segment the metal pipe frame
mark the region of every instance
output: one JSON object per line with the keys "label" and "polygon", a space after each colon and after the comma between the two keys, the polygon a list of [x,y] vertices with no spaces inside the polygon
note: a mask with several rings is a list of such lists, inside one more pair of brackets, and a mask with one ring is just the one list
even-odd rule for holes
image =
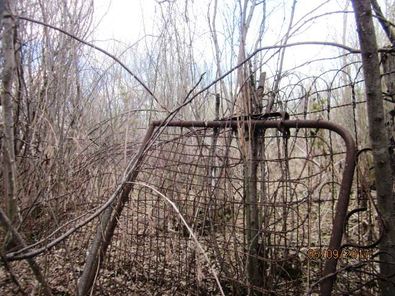
{"label": "metal pipe frame", "polygon": [[[341,136],[345,143],[346,151],[345,166],[343,172],[341,185],[335,212],[335,219],[334,217],[332,232],[328,248],[332,250],[337,250],[340,252],[342,238],[345,227],[346,219],[354,173],[356,162],[356,146],[353,138],[349,131],[337,124],[329,121],[321,120],[285,120],[242,120],[196,121],[155,121],[151,123],[151,132],[153,127],[159,128],[168,127],[223,128],[229,128],[236,129],[242,127],[260,128],[263,129],[276,128],[280,130],[295,128],[317,129],[324,129],[332,131]],[[338,258],[327,258],[325,264],[323,274],[320,283],[320,295],[324,296],[328,296],[332,294],[333,286],[337,276],[336,269]]]}

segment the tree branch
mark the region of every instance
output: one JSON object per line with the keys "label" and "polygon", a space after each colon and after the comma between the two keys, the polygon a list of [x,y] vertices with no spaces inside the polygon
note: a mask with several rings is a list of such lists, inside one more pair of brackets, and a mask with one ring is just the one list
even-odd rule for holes
{"label": "tree branch", "polygon": [[135,79],[136,79],[141,86],[149,93],[160,107],[167,111],[169,111],[165,107],[161,105],[159,101],[154,94],[142,80],[135,74],[121,61],[118,58],[107,51],[97,46],[78,37],[58,27],[48,24],[44,22],[27,17],[23,16],[13,15],[4,15],[4,18],[15,17],[19,19],[27,21],[41,25],[52,29],[58,31],[67,36],[79,42],[100,52],[104,54],[112,59],[116,62],[124,69]]}
{"label": "tree branch", "polygon": [[384,16],[380,7],[377,1],[378,0],[370,0],[371,2],[372,7],[381,26],[386,34],[393,47],[395,47],[395,34],[393,30],[390,25],[390,24]]}

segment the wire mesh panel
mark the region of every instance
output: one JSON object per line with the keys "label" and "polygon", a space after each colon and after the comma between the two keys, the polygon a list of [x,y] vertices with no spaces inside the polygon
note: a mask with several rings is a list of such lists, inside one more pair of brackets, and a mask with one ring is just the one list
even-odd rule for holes
{"label": "wire mesh panel", "polygon": [[[144,293],[148,295],[219,295],[221,291],[227,295],[260,295],[264,294],[285,295],[319,291],[319,284],[328,260],[340,256],[321,253],[329,247],[334,232],[338,232],[341,239],[343,225],[334,226],[337,206],[339,193],[344,190],[342,182],[342,171],[349,165],[345,162],[346,148],[340,136],[328,130],[299,128],[297,123],[290,131],[284,125],[273,128],[218,125],[214,127],[196,127],[192,125],[162,128],[149,148],[134,184],[134,190],[120,217],[100,276],[96,284],[96,290],[103,294],[107,291],[113,293]],[[330,137],[334,141],[331,146],[326,139]],[[251,153],[252,146],[256,152]]]}

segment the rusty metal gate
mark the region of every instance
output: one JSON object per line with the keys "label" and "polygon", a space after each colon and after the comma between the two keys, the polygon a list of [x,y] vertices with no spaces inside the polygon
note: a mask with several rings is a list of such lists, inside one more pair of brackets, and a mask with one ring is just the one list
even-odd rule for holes
{"label": "rusty metal gate", "polygon": [[[369,259],[365,253],[342,247],[342,239],[345,227],[355,165],[355,148],[353,139],[345,129],[331,122],[320,120],[289,120],[284,116],[281,120],[266,118],[262,120],[231,120],[200,122],[190,121],[153,122],[143,151],[144,155],[135,177],[129,182],[134,188],[115,221],[117,225],[95,286],[98,293],[144,293],[150,295],[259,295],[267,294],[282,295],[313,293],[330,296],[336,276],[341,276],[341,271],[337,270],[338,262],[347,263]],[[252,145],[256,150],[251,153]]]}

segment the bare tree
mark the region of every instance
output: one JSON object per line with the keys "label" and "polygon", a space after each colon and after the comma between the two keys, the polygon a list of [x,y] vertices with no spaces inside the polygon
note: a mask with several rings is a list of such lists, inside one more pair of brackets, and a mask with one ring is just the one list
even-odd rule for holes
{"label": "bare tree", "polygon": [[381,278],[380,283],[382,295],[392,295],[394,290],[395,268],[395,207],[393,189],[393,180],[389,150],[389,144],[388,137],[385,126],[385,119],[382,94],[379,63],[377,46],[372,16],[371,4],[369,0],[363,0],[359,1],[353,0],[352,2],[354,10],[361,50],[364,76],[365,78],[365,89],[367,100],[367,104],[369,127],[369,132],[374,160],[375,181],[377,192],[377,198],[380,214],[384,222],[383,236],[380,246],[380,266]]}

